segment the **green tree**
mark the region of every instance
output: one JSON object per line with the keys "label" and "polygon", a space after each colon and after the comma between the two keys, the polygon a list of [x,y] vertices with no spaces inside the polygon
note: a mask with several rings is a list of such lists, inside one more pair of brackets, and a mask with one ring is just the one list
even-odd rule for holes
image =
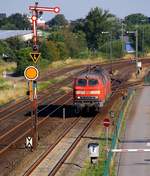
{"label": "green tree", "polygon": [[[142,29],[140,30],[142,30],[141,35],[142,35],[141,40],[143,40],[144,43],[143,44],[144,46],[143,47],[145,52],[148,52],[146,53],[150,52],[150,25],[148,24],[149,25],[144,25]],[[143,36],[143,32],[144,30],[144,34]]]}
{"label": "green tree", "polygon": [[81,31],[79,31],[76,33],[71,32],[69,28],[62,28],[54,32],[51,32],[51,33],[47,39],[55,44],[57,48],[59,53],[60,59],[64,59],[68,57],[77,57],[81,54],[79,53],[82,52],[87,49],[87,44],[85,36],[85,33]]}
{"label": "green tree", "polygon": [[49,50],[47,42],[43,41],[45,42],[42,42],[40,49],[41,55],[42,58],[50,61],[51,62],[50,60],[51,56],[50,50]]}
{"label": "green tree", "polygon": [[60,59],[59,57],[60,61],[62,58],[63,60],[68,58],[69,56],[69,52],[67,48],[67,47],[64,42],[57,42],[57,47],[59,51],[59,53]]}
{"label": "green tree", "polygon": [[110,18],[111,18],[114,16],[107,11],[101,9],[97,7],[93,9],[89,12],[89,13],[86,18],[86,20],[84,28],[84,32],[86,33],[86,37],[88,45],[89,48],[93,50],[97,50],[99,47],[100,43],[102,43],[101,39],[102,37],[101,31],[110,31],[111,27],[111,22]]}
{"label": "green tree", "polygon": [[3,29],[13,29],[11,30],[16,29],[30,29],[31,27],[30,23],[26,15],[25,14],[23,15],[19,13],[15,13],[17,14],[13,14],[6,18],[0,21],[0,28]]}
{"label": "green tree", "polygon": [[50,27],[55,26],[62,27],[60,26],[65,26],[69,23],[68,22],[63,14],[59,14],[57,15],[49,21],[47,23]]}
{"label": "green tree", "polygon": [[49,36],[48,35],[48,40],[56,42],[64,42],[64,36],[62,34],[61,30],[57,31],[51,32]]}
{"label": "green tree", "polygon": [[[133,25],[128,28],[128,29],[133,31],[137,30],[138,32],[138,48],[139,54],[140,54],[144,52],[148,52],[150,48],[150,25],[148,24],[141,24],[139,25]],[[129,37],[130,40],[135,50],[136,48],[136,38],[135,34],[130,34]]]}
{"label": "green tree", "polygon": [[16,57],[13,51],[9,46],[6,41],[2,41],[1,39],[0,44],[0,56],[1,60],[2,58],[7,61],[11,61],[15,60]]}
{"label": "green tree", "polygon": [[62,34],[64,37],[64,42],[67,48],[68,48],[69,56],[73,58],[76,57],[78,57],[81,51],[82,53],[84,49],[85,51],[87,48],[86,41],[84,33],[80,32],[78,33],[74,33],[70,31],[68,30],[70,29],[63,29]]}
{"label": "green tree", "polygon": [[59,48],[58,50],[57,45],[55,42],[49,41],[47,43],[47,47],[49,51],[49,57],[46,59],[50,61],[50,62],[59,60],[60,58]]}
{"label": "green tree", "polygon": [[71,21],[70,25],[70,29],[74,32],[77,33],[79,31],[84,31],[85,19],[78,19],[74,21]]}
{"label": "green tree", "polygon": [[7,23],[1,26],[1,30],[10,30],[11,29],[12,30],[16,30],[18,28],[15,26],[16,25],[9,22],[7,22]]}
{"label": "green tree", "polygon": [[17,52],[17,66],[16,73],[19,75],[23,75],[25,68],[31,64],[32,62],[31,57],[30,59],[29,53],[32,51],[31,48],[23,48],[18,51]]}
{"label": "green tree", "polygon": [[148,23],[149,21],[148,17],[140,13],[134,13],[136,14],[132,14],[125,17],[125,23],[128,25],[134,25],[139,24]]}
{"label": "green tree", "polygon": [[118,58],[122,57],[122,53],[123,55],[122,50],[122,41],[120,40],[116,40],[112,42],[112,55],[114,58]]}
{"label": "green tree", "polygon": [[13,37],[13,38],[6,39],[6,41],[11,49],[15,51],[18,50],[22,49],[20,48],[25,48],[27,44],[23,41],[17,37]]}

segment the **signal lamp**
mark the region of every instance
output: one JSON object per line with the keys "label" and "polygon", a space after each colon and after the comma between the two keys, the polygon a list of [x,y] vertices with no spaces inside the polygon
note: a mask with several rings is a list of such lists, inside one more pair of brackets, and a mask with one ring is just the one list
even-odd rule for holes
{"label": "signal lamp", "polygon": [[39,48],[38,45],[33,45],[33,51],[38,51]]}
{"label": "signal lamp", "polygon": [[30,92],[28,91],[26,91],[26,95],[30,96],[28,95],[30,95]]}

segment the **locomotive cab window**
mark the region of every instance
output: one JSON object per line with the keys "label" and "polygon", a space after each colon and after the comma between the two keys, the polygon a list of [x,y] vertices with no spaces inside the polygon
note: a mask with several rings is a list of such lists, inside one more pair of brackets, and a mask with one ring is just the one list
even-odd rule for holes
{"label": "locomotive cab window", "polygon": [[86,86],[87,84],[87,80],[85,79],[80,79],[78,80],[77,81],[77,86]]}
{"label": "locomotive cab window", "polygon": [[98,85],[98,80],[94,79],[90,79],[88,83],[89,86],[94,86]]}

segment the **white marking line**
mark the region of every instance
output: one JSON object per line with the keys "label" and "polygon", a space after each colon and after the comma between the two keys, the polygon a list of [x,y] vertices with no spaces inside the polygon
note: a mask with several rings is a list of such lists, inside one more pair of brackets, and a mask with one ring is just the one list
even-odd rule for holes
{"label": "white marking line", "polygon": [[110,124],[110,122],[104,122],[104,124]]}
{"label": "white marking line", "polygon": [[111,150],[108,151],[115,152],[150,152],[150,149],[113,149]]}
{"label": "white marking line", "polygon": [[150,143],[149,141],[146,145],[149,147],[150,147]]}

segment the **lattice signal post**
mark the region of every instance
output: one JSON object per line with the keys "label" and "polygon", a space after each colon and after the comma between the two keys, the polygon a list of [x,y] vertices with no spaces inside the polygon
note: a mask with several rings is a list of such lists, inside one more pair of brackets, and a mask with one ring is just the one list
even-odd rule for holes
{"label": "lattice signal post", "polygon": [[[38,2],[35,2],[35,5],[31,6],[29,6],[29,9],[32,13],[32,25],[33,31],[33,51],[30,55],[34,63],[38,63],[37,62],[40,56],[38,43],[37,28],[37,21],[38,19],[43,13],[44,12],[56,13],[56,14],[60,12],[60,8],[58,7],[42,7],[38,6]],[[33,140],[33,149],[36,149],[38,141],[38,123],[37,106],[37,93],[36,89],[37,85],[37,81],[36,80],[32,81],[29,80],[30,90],[29,88],[29,93],[32,107],[33,107]],[[32,67],[31,65],[30,67]]]}

